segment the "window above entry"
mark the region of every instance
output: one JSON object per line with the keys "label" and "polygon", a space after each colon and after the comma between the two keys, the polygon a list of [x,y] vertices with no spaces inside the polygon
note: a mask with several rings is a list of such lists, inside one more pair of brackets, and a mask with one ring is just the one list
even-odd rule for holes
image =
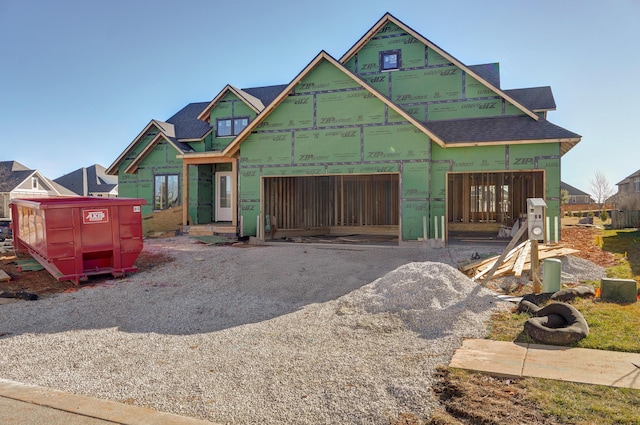
{"label": "window above entry", "polygon": [[248,126],[249,118],[247,117],[238,117],[240,118],[235,118],[217,119],[217,137],[226,137],[235,136],[239,134],[244,128]]}
{"label": "window above entry", "polygon": [[400,69],[401,65],[401,50],[391,50],[389,51],[383,51],[379,53],[380,59],[380,71],[387,71],[396,70]]}

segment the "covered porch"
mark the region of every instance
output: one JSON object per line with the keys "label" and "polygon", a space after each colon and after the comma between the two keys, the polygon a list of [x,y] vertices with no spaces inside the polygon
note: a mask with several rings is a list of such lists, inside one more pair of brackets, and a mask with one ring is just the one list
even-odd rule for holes
{"label": "covered porch", "polygon": [[200,152],[202,153],[185,154],[180,156],[183,162],[182,195],[183,208],[182,223],[183,229],[190,234],[203,235],[221,234],[230,235],[236,235],[238,231],[237,196],[237,158],[224,156],[219,152]]}

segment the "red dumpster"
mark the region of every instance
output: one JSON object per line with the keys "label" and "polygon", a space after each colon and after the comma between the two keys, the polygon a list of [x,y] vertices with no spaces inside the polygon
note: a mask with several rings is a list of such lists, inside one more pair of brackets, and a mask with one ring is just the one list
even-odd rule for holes
{"label": "red dumpster", "polygon": [[45,198],[15,199],[11,201],[13,240],[13,245],[16,252],[28,252],[59,281],[70,280],[77,283],[90,275],[109,274],[119,276],[138,270],[133,264],[143,248],[141,206],[147,202],[143,199],[128,198],[70,197],[68,198]]}

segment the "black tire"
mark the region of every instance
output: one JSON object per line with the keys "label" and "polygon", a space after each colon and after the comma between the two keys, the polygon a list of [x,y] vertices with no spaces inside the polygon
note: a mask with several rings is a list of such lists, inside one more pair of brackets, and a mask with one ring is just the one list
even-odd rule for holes
{"label": "black tire", "polygon": [[571,305],[563,303],[552,303],[537,311],[536,316],[527,320],[524,325],[524,332],[536,341],[550,345],[560,345],[558,346],[571,345],[589,335],[589,327],[583,315]]}

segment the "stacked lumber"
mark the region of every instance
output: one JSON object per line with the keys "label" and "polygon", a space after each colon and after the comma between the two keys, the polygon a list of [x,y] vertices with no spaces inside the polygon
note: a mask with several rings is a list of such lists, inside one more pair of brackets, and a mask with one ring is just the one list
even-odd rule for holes
{"label": "stacked lumber", "polygon": [[[492,277],[511,275],[518,277],[525,271],[531,270],[531,241],[527,240],[510,250],[504,257],[495,270]],[[475,281],[482,279],[486,274],[490,272],[501,256],[497,256],[460,266],[460,270]],[[549,258],[554,258],[569,255],[580,251],[562,245],[548,245],[542,244],[538,246],[538,257],[540,261]]]}

